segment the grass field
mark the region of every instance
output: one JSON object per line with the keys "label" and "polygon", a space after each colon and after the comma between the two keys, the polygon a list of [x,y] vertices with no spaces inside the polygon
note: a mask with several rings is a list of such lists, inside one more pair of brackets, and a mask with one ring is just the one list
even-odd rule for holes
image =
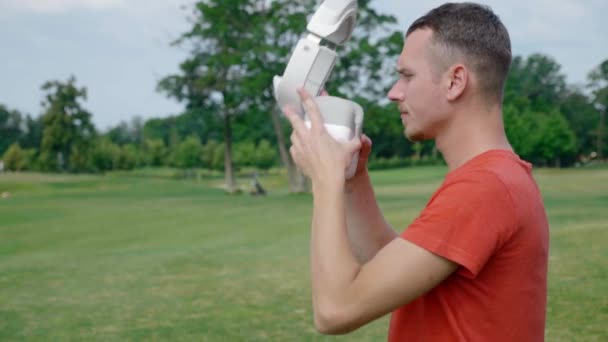
{"label": "grass field", "polygon": [[[272,175],[261,178],[270,191],[270,196],[227,195],[217,186],[222,179],[208,178],[199,181],[170,179],[169,172],[141,171],[103,176],[79,176],[24,174],[0,174],[0,192],[10,192],[10,198],[0,200],[0,341],[34,340],[47,341],[93,340],[250,341],[381,341],[386,339],[388,320],[383,318],[346,337],[323,337],[314,332],[311,316],[308,254],[311,201],[310,195],[288,195],[280,176]],[[551,225],[551,241],[547,341],[608,341],[608,169],[537,170],[536,175],[544,195]],[[389,222],[401,230],[415,217],[445,173],[442,167],[376,171],[373,178],[380,204]]]}

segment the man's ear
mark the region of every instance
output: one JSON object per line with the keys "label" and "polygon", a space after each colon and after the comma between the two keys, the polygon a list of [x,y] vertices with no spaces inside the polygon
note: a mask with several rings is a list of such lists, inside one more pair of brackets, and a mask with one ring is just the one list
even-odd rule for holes
{"label": "man's ear", "polygon": [[447,79],[446,81],[448,86],[446,96],[448,101],[452,101],[457,99],[463,94],[465,90],[468,85],[469,80],[469,76],[468,69],[464,65],[460,64],[456,64],[449,69],[447,75]]}

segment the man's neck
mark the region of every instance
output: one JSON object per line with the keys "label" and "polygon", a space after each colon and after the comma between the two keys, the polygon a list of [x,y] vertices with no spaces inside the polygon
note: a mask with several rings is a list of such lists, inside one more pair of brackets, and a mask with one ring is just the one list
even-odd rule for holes
{"label": "man's neck", "polygon": [[490,150],[497,149],[512,151],[504,130],[501,109],[497,107],[491,110],[465,113],[459,113],[465,115],[455,115],[454,118],[436,138],[436,145],[446,162],[450,171],[459,167],[471,159],[480,154]]}

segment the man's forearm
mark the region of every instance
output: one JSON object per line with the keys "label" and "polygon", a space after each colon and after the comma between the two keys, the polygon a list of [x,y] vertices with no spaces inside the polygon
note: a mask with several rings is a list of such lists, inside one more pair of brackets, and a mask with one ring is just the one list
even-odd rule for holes
{"label": "man's forearm", "polygon": [[397,236],[395,232],[386,221],[383,216],[376,200],[369,176],[366,172],[359,178],[348,183],[345,188],[345,207],[348,235],[351,246],[358,259],[361,264],[368,262],[378,251]]}
{"label": "man's forearm", "polygon": [[344,291],[356,276],[361,267],[350,245],[347,233],[344,206],[344,193],[343,188],[337,187],[333,189],[324,188],[320,190],[314,189],[312,230],[311,235],[311,262],[313,302],[315,311],[315,320],[321,319],[337,305]]}

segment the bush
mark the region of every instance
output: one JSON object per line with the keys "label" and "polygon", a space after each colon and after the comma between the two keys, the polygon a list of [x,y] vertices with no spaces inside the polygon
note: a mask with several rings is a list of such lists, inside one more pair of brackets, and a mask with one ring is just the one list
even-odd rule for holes
{"label": "bush", "polygon": [[256,149],[255,154],[255,166],[263,170],[267,170],[276,165],[277,163],[277,157],[278,157],[276,148],[272,146],[270,142],[266,140],[261,140]]}
{"label": "bush", "polygon": [[24,165],[24,159],[23,152],[21,148],[16,142],[9,146],[9,147],[4,154],[2,159],[4,163],[4,169],[12,171],[19,171],[23,169]]}
{"label": "bush", "polygon": [[145,139],[143,146],[143,157],[145,165],[154,166],[159,166],[168,165],[167,158],[168,151],[166,146],[162,139]]}
{"label": "bush", "polygon": [[112,170],[117,168],[120,159],[120,155],[121,151],[119,146],[106,139],[99,139],[95,145],[91,154],[91,165],[95,171],[102,172]]}
{"label": "bush", "polygon": [[198,137],[190,136],[180,143],[173,152],[172,161],[174,166],[181,168],[192,168],[200,166],[201,162],[202,146]]}
{"label": "bush", "polygon": [[40,167],[37,158],[37,150],[33,148],[29,148],[31,149],[22,149],[23,170],[39,170]]}
{"label": "bush", "polygon": [[259,169],[266,170],[275,165],[277,160],[277,150],[266,140],[261,140],[257,146],[252,142],[242,142],[235,145],[234,154],[234,162],[237,167],[251,167]]}
{"label": "bush", "polygon": [[138,162],[138,152],[136,148],[133,144],[128,144],[119,148],[118,161],[115,169],[126,170],[132,170],[137,166]]}
{"label": "bush", "polygon": [[254,143],[250,141],[245,142],[240,142],[235,144],[233,153],[234,157],[233,161],[236,168],[246,167],[250,167],[255,166],[255,161],[256,147]]}
{"label": "bush", "polygon": [[71,148],[69,159],[69,170],[72,172],[85,172],[92,171],[93,167],[92,168],[91,156],[89,152],[90,149],[83,145],[74,144]]}
{"label": "bush", "polygon": [[208,168],[214,170],[223,170],[224,164],[224,144],[218,142],[214,140],[210,140],[202,148],[201,158],[203,167]]}

